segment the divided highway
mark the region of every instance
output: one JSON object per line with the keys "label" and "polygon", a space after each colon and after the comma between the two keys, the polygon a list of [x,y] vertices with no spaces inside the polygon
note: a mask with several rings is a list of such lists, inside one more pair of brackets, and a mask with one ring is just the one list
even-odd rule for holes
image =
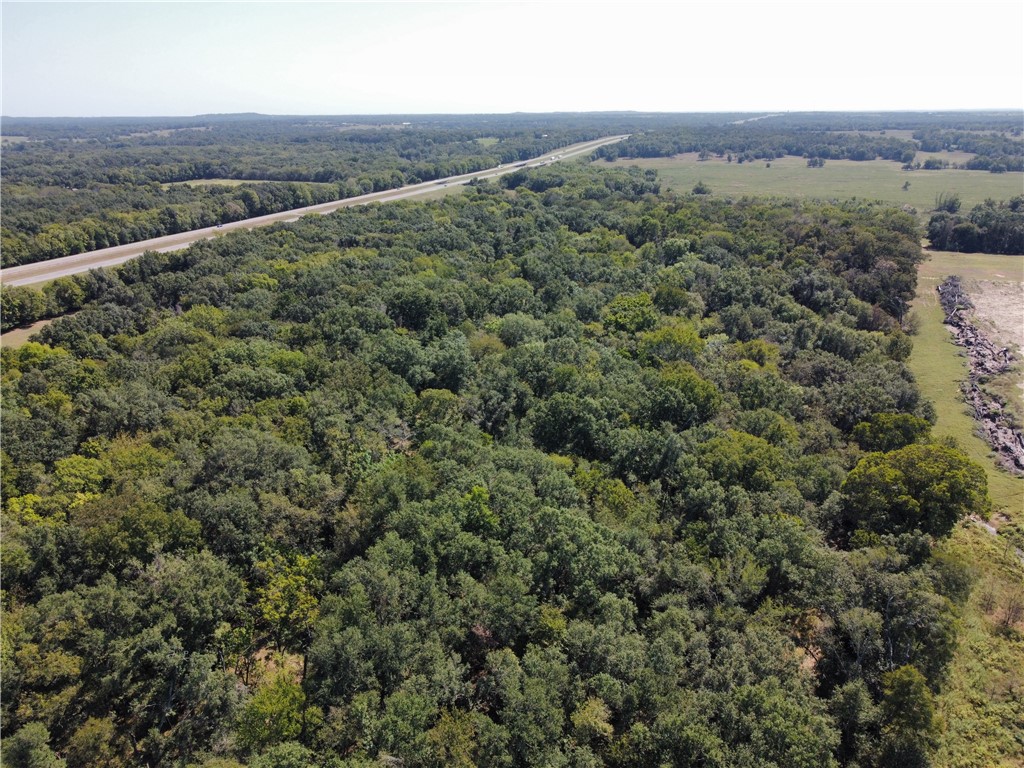
{"label": "divided highway", "polygon": [[200,240],[213,238],[223,233],[239,229],[249,229],[280,222],[291,222],[310,214],[326,214],[344,207],[387,202],[426,194],[447,186],[469,184],[472,180],[493,178],[525,168],[537,167],[591,152],[604,145],[621,141],[627,135],[618,135],[572,145],[525,162],[510,164],[491,169],[359,196],[229,223],[156,238],[148,240],[5,269],[0,274],[0,284],[11,286],[21,286],[41,283],[64,276],[85,272],[91,269],[118,265],[149,251],[167,252],[184,248]]}

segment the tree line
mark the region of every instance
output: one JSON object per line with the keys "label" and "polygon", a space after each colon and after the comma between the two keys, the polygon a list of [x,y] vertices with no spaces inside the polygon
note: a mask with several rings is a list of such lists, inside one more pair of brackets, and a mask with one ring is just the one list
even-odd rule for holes
{"label": "tree line", "polygon": [[960,214],[958,200],[954,206],[946,205],[944,210],[938,210],[931,216],[927,228],[927,235],[932,247],[941,250],[961,252],[978,252],[1014,255],[1024,254],[1024,194],[1002,202],[988,200],[976,206],[967,214]]}
{"label": "tree line", "polygon": [[891,136],[817,130],[780,130],[768,119],[762,127],[759,123],[731,126],[719,126],[681,131],[646,132],[631,136],[626,141],[602,147],[596,152],[597,156],[611,161],[621,157],[670,157],[678,154],[695,152],[704,156],[733,157],[739,162],[761,159],[770,160],[789,155],[820,159],[874,160],[878,158],[906,163],[912,162],[917,151],[917,144],[910,140]]}
{"label": "tree line", "polygon": [[1021,137],[1020,126],[1008,132],[961,131],[937,128],[915,131],[913,135],[923,152],[957,151],[971,153],[975,155],[961,165],[967,170],[986,170],[991,172],[1024,171],[1024,141]]}

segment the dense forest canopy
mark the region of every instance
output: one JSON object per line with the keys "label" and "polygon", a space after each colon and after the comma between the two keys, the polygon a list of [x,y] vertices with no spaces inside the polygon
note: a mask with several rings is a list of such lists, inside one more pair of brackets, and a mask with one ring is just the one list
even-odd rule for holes
{"label": "dense forest canopy", "polygon": [[[123,244],[482,169],[539,156],[568,144],[612,134],[634,133],[626,142],[604,148],[599,155],[606,158],[667,156],[688,151],[735,155],[739,162],[792,154],[814,158],[885,159],[910,163],[919,147],[977,152],[967,166],[1002,171],[1024,169],[1020,112],[946,113],[794,113],[766,115],[743,113],[570,113],[457,116],[427,115],[360,117],[233,115],[211,115],[187,118],[4,118],[0,181],[4,204],[0,256],[5,267]],[[915,131],[914,138],[884,135],[887,130]]]}
{"label": "dense forest canopy", "polygon": [[665,195],[651,172],[563,165],[510,175],[441,201],[355,208],[222,238],[68,280],[84,308],[44,328],[38,342],[3,351],[3,650],[5,757],[18,765],[405,766],[924,766],[939,727],[932,703],[954,645],[956,617],[970,585],[964,566],[934,547],[966,512],[987,507],[985,474],[956,447],[930,438],[931,412],[904,363],[912,347],[902,322],[921,256],[917,222],[907,212],[876,206]]}

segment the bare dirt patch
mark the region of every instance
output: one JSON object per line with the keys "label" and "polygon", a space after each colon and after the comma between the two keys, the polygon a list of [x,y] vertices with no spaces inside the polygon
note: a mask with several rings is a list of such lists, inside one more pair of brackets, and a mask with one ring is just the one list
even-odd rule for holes
{"label": "bare dirt patch", "polygon": [[965,281],[965,288],[974,304],[976,324],[986,335],[996,343],[1018,353],[1024,351],[1024,282],[980,280]]}
{"label": "bare dirt patch", "polygon": [[20,346],[29,340],[32,335],[47,325],[53,322],[53,319],[44,319],[23,328],[16,328],[8,331],[0,336],[0,346],[13,348]]}
{"label": "bare dirt patch", "polygon": [[1015,362],[1007,371],[989,382],[988,389],[1002,399],[1019,425],[1024,418],[1024,282],[1017,281],[967,280],[964,284],[974,306],[972,319],[978,329],[998,347],[1008,349]]}

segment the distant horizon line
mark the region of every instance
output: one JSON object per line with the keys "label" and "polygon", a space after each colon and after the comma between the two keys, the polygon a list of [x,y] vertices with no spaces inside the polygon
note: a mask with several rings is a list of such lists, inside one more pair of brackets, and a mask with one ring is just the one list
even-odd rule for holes
{"label": "distant horizon line", "polygon": [[278,113],[250,111],[232,112],[207,112],[191,114],[125,114],[85,115],[62,114],[48,115],[0,115],[0,120],[52,120],[67,119],[90,120],[146,118],[144,119],[187,119],[239,117],[265,117],[269,118],[306,117],[421,117],[497,116],[542,115],[697,115],[701,114],[756,115],[775,116],[809,114],[930,114],[953,113],[1020,113],[1024,116],[1024,107],[1007,107],[978,108],[970,107],[918,108],[899,109],[883,108],[820,109],[816,110],[802,109],[753,110],[747,109],[667,110],[614,109],[598,110],[557,110],[541,111],[519,110],[504,112],[481,111],[477,112],[285,112]]}

